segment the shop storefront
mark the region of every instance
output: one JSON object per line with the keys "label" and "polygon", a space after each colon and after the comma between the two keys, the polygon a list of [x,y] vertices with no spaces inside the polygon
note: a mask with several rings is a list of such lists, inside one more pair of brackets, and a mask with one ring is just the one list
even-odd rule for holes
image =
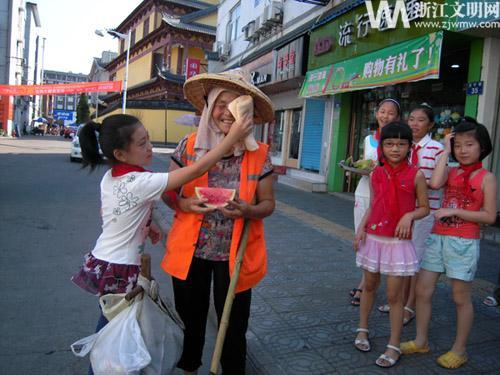
{"label": "shop storefront", "polygon": [[333,98],[332,134],[330,164],[328,175],[328,191],[354,191],[357,182],[356,177],[346,173],[337,166],[339,161],[349,156],[357,160],[362,153],[363,139],[376,129],[375,112],[377,104],[384,98],[395,98],[401,103],[402,117],[406,121],[411,109],[417,105],[426,102],[434,108],[436,124],[433,137],[440,139],[448,132],[461,115],[465,114],[475,116],[477,109],[477,97],[466,89],[479,80],[481,70],[476,68],[482,57],[478,52],[482,39],[434,29],[412,28],[387,29],[383,31],[371,29],[367,20],[366,7],[362,5],[316,28],[311,35],[311,46],[309,56],[309,68],[300,95],[305,98]]}
{"label": "shop storefront", "polygon": [[[326,177],[329,150],[328,143],[330,132],[325,120],[325,113],[328,113],[330,107],[324,98],[317,98],[305,99],[299,96],[306,69],[307,48],[308,40],[306,36],[302,36],[253,61],[242,68],[250,72],[253,83],[269,96],[275,105],[275,122],[263,127],[258,134],[261,138],[266,137],[271,147],[270,152],[273,164],[283,171],[290,177],[314,181],[326,189]],[[314,190],[322,190],[316,186]]]}

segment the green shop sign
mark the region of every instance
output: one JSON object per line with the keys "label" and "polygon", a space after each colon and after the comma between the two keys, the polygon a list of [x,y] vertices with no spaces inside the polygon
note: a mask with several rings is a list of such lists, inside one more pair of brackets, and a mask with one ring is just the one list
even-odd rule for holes
{"label": "green shop sign", "polygon": [[[367,6],[363,3],[352,10],[315,29],[311,34],[308,67],[313,69],[369,53],[376,50],[438,31],[442,29],[442,23],[439,17],[443,9],[451,13],[452,7],[445,4],[452,0],[434,0],[430,2],[419,0],[404,0],[405,9],[409,22],[409,28],[405,28],[399,16],[395,28],[389,28],[386,16],[382,17],[378,28],[372,28]],[[380,8],[380,0],[374,0],[370,3],[375,14]],[[397,0],[388,0],[388,4],[393,11]]]}
{"label": "green shop sign", "polygon": [[443,36],[444,32],[440,31],[386,48],[308,72],[300,93],[301,97],[307,97],[333,94],[395,84],[405,82],[439,78],[439,68]]}

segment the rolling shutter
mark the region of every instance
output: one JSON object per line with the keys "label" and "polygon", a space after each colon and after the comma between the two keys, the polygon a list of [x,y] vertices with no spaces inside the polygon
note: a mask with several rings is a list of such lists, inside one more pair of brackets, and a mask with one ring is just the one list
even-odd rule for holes
{"label": "rolling shutter", "polygon": [[325,100],[307,99],[305,108],[304,127],[303,140],[300,166],[301,168],[315,171],[319,171],[320,167],[324,120]]}

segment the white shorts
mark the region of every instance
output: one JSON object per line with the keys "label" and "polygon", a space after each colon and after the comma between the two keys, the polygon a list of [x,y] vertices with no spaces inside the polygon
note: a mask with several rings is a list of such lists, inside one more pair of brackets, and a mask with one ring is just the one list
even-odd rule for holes
{"label": "white shorts", "polygon": [[426,249],[426,242],[431,232],[435,219],[432,211],[429,215],[419,220],[415,221],[413,229],[413,235],[412,239],[415,249],[418,262],[421,263]]}

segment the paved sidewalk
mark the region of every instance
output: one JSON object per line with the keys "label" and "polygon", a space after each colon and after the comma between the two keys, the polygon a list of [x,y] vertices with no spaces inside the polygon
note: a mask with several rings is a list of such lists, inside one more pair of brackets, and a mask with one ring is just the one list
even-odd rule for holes
{"label": "paved sidewalk", "polygon": [[[373,364],[377,356],[383,351],[389,335],[389,321],[387,315],[374,310],[370,323],[373,352],[366,354],[360,353],[351,346],[360,311],[349,304],[348,290],[359,281],[360,271],[354,266],[354,256],[351,245],[352,232],[346,226],[352,227],[352,201],[328,194],[313,194],[276,184],[276,195],[278,203],[276,212],[266,220],[266,235],[269,257],[269,275],[253,290],[252,311],[248,335],[248,373],[276,375],[283,374],[386,373]],[[431,354],[404,358],[398,366],[388,373],[444,372],[435,363],[435,358],[450,347],[454,336],[455,310],[450,298],[450,286],[443,280],[439,282],[434,302],[431,326]],[[485,290],[481,295],[475,294],[474,301],[476,318],[469,345],[470,363],[455,373],[491,373],[500,371],[500,363],[495,359],[500,349],[500,339],[497,334],[500,329],[500,309],[488,308],[481,303]],[[500,264],[500,251],[491,243],[483,243],[483,252],[479,275],[483,274],[493,281]],[[412,338],[416,323],[411,323],[404,331],[404,338]],[[171,216],[167,209],[160,208],[163,223],[168,222]],[[384,302],[383,285],[377,297],[377,304]],[[492,282],[484,281],[485,289],[490,288]]]}
{"label": "paved sidewalk", "polygon": [[[389,337],[389,320],[387,315],[374,310],[370,321],[372,353],[359,353],[352,345],[359,316],[359,309],[350,305],[348,291],[358,283],[361,273],[355,266],[351,242],[353,237],[353,200],[330,194],[309,193],[276,183],[277,210],[266,221],[266,239],[269,257],[267,277],[252,291],[252,311],[248,334],[248,373],[271,375],[381,373],[445,373],[435,362],[438,355],[449,349],[453,341],[455,329],[455,310],[450,294],[451,290],[445,278],[440,280],[434,299],[430,336],[432,350],[430,354],[404,357],[396,368],[389,370],[378,369],[373,363],[383,351]],[[480,302],[493,285],[500,265],[500,250],[495,242],[483,241],[480,266],[474,290],[475,322],[468,345],[469,364],[453,373],[500,373],[500,362],[496,359],[500,348],[500,308],[488,308]],[[155,213],[160,222],[167,225],[171,220],[171,211],[161,206]],[[403,339],[413,338],[415,325],[414,321],[404,330]],[[384,283],[378,294],[376,304],[384,302]],[[212,326],[216,322],[212,314]]]}

